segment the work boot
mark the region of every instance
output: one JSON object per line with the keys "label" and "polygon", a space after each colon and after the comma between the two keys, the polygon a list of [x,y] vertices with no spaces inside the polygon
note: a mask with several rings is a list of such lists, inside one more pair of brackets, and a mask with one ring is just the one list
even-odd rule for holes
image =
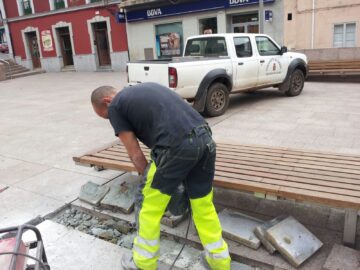
{"label": "work boot", "polygon": [[133,259],[132,255],[127,254],[123,254],[121,261],[121,264],[124,270],[139,270],[136,265]]}

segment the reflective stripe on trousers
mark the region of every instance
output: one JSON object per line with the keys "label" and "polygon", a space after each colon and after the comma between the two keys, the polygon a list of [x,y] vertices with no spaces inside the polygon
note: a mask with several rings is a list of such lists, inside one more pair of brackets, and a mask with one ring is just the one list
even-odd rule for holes
{"label": "reflective stripe on trousers", "polygon": [[151,188],[151,186],[156,170],[156,166],[154,162],[152,162],[149,169],[145,186],[142,192],[144,197],[139,214],[138,235],[134,240],[133,255],[134,261],[138,268],[148,270],[153,270],[157,269],[157,261],[159,256],[160,240],[160,221],[170,200],[171,196],[161,193],[159,190]]}
{"label": "reflective stripe on trousers", "polygon": [[222,235],[222,231],[219,219],[213,204],[213,192],[211,191],[208,195],[202,198],[196,199],[190,199],[191,206],[193,214],[193,219],[199,235],[201,242],[205,249],[206,255],[206,259],[209,265],[212,270],[230,270],[231,259],[229,253],[227,243],[223,240]]}

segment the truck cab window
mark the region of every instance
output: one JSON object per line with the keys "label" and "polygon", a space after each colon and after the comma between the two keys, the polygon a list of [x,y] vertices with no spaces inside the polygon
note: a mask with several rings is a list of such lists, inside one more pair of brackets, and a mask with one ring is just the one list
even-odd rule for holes
{"label": "truck cab window", "polygon": [[266,37],[256,37],[256,42],[259,53],[262,57],[263,56],[280,55],[281,53],[280,49],[268,38]]}
{"label": "truck cab window", "polygon": [[225,38],[221,37],[207,37],[209,38],[203,37],[205,38],[200,38],[189,40],[187,43],[185,51],[185,56],[192,56],[211,57],[228,56],[227,48]]}
{"label": "truck cab window", "polygon": [[235,47],[236,51],[237,57],[242,58],[246,57],[250,57],[253,55],[251,43],[249,38],[247,37],[235,37],[234,40]]}

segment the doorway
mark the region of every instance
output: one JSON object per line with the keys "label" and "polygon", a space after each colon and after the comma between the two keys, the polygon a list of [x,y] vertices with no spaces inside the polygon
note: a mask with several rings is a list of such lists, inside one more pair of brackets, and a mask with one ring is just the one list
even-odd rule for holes
{"label": "doorway", "polygon": [[73,53],[71,39],[69,29],[69,27],[60,27],[62,28],[57,28],[57,33],[59,40],[60,45],[61,53],[63,60],[64,67],[74,65],[73,57]]}
{"label": "doorway", "polygon": [[41,68],[40,53],[39,49],[40,50],[37,36],[36,32],[27,32],[26,35],[28,46],[32,61],[33,68]]}
{"label": "doorway", "polygon": [[110,52],[109,46],[108,31],[106,22],[96,22],[98,23],[93,23],[94,39],[94,44],[96,47],[98,59],[99,66],[107,66],[111,65]]}
{"label": "doorway", "polygon": [[258,15],[257,13],[254,13],[250,14],[236,15],[232,17],[232,32],[235,33],[259,33],[259,24]]}

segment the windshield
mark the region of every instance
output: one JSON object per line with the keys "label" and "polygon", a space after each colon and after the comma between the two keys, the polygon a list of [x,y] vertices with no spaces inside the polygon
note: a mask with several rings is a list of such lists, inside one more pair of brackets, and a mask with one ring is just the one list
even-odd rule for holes
{"label": "windshield", "polygon": [[209,57],[228,56],[225,38],[223,37],[206,37],[202,38],[199,38],[188,40],[185,51],[185,56],[196,56]]}

